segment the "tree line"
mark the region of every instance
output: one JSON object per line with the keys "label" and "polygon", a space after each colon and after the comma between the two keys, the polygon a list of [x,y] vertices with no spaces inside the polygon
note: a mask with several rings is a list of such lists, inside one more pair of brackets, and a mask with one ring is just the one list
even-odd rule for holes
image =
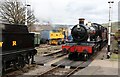
{"label": "tree line", "polygon": [[[0,3],[0,16],[2,20],[2,21],[12,24],[25,24],[25,14],[26,10],[25,3],[23,3],[19,0],[6,0]],[[28,9],[27,12],[27,21],[28,25],[26,26],[30,27],[31,26],[37,21],[34,14],[33,15],[33,11],[30,9]]]}

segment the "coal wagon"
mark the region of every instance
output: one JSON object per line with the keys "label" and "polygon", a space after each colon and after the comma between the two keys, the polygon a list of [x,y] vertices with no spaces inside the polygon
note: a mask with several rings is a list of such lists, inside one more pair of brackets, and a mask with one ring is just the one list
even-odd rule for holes
{"label": "coal wagon", "polygon": [[34,33],[29,33],[28,30],[27,26],[23,25],[11,24],[5,24],[1,23],[0,26],[0,56],[2,59],[2,70],[5,71],[6,71],[7,68],[14,67],[19,69],[20,68],[24,67],[26,63],[27,64],[34,63],[34,56],[37,52],[34,45]]}

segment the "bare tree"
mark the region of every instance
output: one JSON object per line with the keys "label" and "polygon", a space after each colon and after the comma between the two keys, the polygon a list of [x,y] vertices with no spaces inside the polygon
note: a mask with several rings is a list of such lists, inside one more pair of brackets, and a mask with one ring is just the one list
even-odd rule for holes
{"label": "bare tree", "polygon": [[[3,21],[4,19],[4,21],[9,23],[12,24],[25,24],[25,3],[24,5],[21,1],[20,3],[20,0],[7,0],[3,2],[0,4],[0,15]],[[33,12],[33,10],[32,12],[29,8],[27,14],[27,21],[28,25],[27,26],[29,27],[34,24],[36,20],[34,15]]]}

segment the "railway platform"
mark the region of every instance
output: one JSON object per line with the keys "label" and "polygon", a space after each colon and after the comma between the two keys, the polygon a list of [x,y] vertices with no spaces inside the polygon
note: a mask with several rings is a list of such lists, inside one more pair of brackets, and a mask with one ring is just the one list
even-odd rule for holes
{"label": "railway platform", "polygon": [[94,61],[87,67],[75,73],[74,75],[118,75],[118,62],[114,61],[104,60],[96,60]]}
{"label": "railway platform", "polygon": [[106,57],[106,48],[103,48],[102,53],[99,54],[101,55],[98,55],[94,61],[87,67],[73,74],[74,75],[87,75],[91,76],[100,75],[104,76],[102,75],[116,76],[118,76],[119,75],[118,70],[118,64],[120,63],[118,59],[119,58],[114,58],[112,57],[116,54],[112,54],[110,59],[106,59],[107,55]]}

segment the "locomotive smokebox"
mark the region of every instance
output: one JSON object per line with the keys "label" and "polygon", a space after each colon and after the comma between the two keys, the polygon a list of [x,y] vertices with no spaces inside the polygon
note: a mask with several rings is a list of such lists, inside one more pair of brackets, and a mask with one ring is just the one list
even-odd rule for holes
{"label": "locomotive smokebox", "polygon": [[84,18],[80,18],[79,20],[79,24],[84,24],[85,19]]}

